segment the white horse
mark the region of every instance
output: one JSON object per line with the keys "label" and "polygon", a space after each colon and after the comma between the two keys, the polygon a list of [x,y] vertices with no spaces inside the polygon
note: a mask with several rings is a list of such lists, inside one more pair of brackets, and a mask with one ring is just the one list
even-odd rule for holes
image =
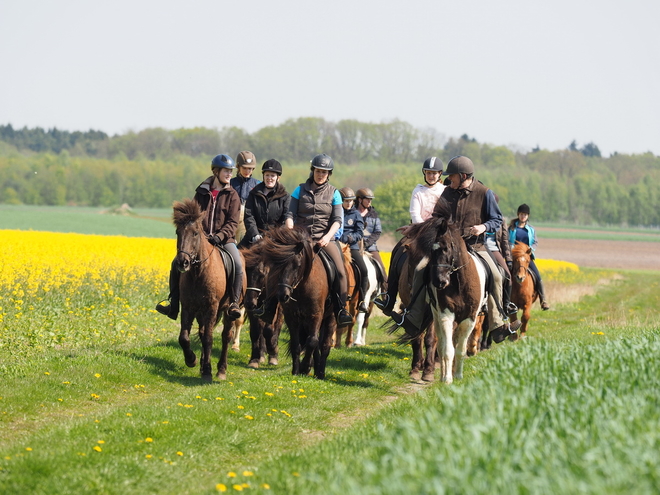
{"label": "white horse", "polygon": [[369,283],[367,291],[364,295],[364,301],[368,304],[369,313],[358,313],[355,323],[353,334],[353,346],[362,346],[366,345],[366,331],[368,327],[369,317],[373,308],[373,299],[377,296],[379,285],[378,275],[371,255],[366,252],[362,255],[367,269]]}

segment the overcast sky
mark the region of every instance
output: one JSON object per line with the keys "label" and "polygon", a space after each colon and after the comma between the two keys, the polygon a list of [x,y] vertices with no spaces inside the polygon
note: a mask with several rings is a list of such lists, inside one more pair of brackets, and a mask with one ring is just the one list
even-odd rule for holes
{"label": "overcast sky", "polygon": [[337,122],[344,118],[376,123],[398,118],[420,128],[432,127],[449,138],[466,133],[480,142],[528,148],[562,149],[575,139],[580,146],[593,141],[606,156],[615,151],[626,153],[660,152],[660,3],[656,0],[521,0],[435,1],[339,0],[321,2],[282,0],[235,1],[103,0],[0,0],[0,124],[73,130],[99,129],[111,134],[157,126],[166,128],[239,126],[251,132],[295,117],[314,116]]}

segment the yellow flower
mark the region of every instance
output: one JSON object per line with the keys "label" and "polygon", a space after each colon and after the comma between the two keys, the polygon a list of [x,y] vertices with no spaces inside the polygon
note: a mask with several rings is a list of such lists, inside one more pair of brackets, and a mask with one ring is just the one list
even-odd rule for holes
{"label": "yellow flower", "polygon": [[129,417],[133,415],[130,413],[126,413],[126,417],[127,416]]}
{"label": "yellow flower", "polygon": [[243,471],[242,475],[246,477],[249,477],[254,475],[254,473],[250,471],[246,471],[248,470],[244,471]]}
{"label": "yellow flower", "polygon": [[263,483],[262,485],[261,483],[261,488],[268,490],[270,489],[270,485],[266,484],[268,483]]}
{"label": "yellow flower", "polygon": [[226,485],[220,483],[216,485],[216,490],[220,492],[226,492],[227,490],[227,489]]}
{"label": "yellow flower", "polygon": [[106,442],[103,440],[98,440],[97,443],[99,444],[103,444]]}
{"label": "yellow flower", "polygon": [[232,478],[236,477],[236,473],[234,472],[228,472],[227,475],[227,477]]}
{"label": "yellow flower", "polygon": [[148,459],[151,459],[152,457],[152,455],[151,454],[147,454],[144,456]]}
{"label": "yellow flower", "polygon": [[234,490],[238,491],[242,491],[243,490],[243,486],[238,484],[235,484],[232,486]]}
{"label": "yellow flower", "polygon": [[101,376],[101,374],[97,373],[94,375],[96,378],[100,378]]}
{"label": "yellow flower", "polygon": [[101,452],[102,450],[102,448],[98,446],[94,446],[93,449],[94,450],[98,452]]}
{"label": "yellow flower", "polygon": [[33,449],[30,447],[26,447],[25,450],[29,452],[31,452]]}
{"label": "yellow flower", "polygon": [[184,452],[179,451],[178,452],[177,450],[176,455],[181,456],[185,455],[182,453]]}
{"label": "yellow flower", "polygon": [[48,371],[44,372],[45,375],[50,375],[50,372],[46,372]]}
{"label": "yellow flower", "polygon": [[244,415],[245,419],[251,420],[255,419],[253,417],[249,415],[245,415],[245,417]]}
{"label": "yellow flower", "polygon": [[153,439],[151,437],[147,437],[145,440],[145,442],[149,443],[153,442]]}

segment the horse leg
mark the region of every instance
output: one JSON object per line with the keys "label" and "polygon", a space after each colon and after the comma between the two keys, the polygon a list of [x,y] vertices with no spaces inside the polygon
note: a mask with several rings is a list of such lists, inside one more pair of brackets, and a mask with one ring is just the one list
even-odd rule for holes
{"label": "horse leg", "polygon": [[528,328],[528,323],[531,317],[531,309],[532,303],[530,302],[523,307],[523,312],[521,320],[522,323],[520,331],[520,338],[526,337],[527,326]]}
{"label": "horse leg", "polygon": [[359,313],[356,319],[356,322],[354,327],[355,331],[353,341],[353,345],[358,346],[365,346],[365,330],[364,326],[366,318],[367,318],[367,314],[363,313]]}
{"label": "horse leg", "polygon": [[249,316],[250,324],[251,356],[248,365],[249,368],[258,369],[260,364],[262,355],[261,352],[261,346],[265,324],[262,320],[252,315]]}
{"label": "horse leg", "polygon": [[421,370],[423,366],[423,354],[422,343],[424,336],[421,334],[415,338],[411,341],[412,355],[412,363],[411,370],[409,374],[410,380],[417,381],[421,380]]}
{"label": "horse leg", "polygon": [[308,332],[307,337],[305,340],[303,358],[300,367],[300,371],[302,375],[308,375],[312,367],[312,362],[314,357],[314,353],[317,349],[319,345],[319,325],[312,321],[311,327],[312,331]]}
{"label": "horse leg", "polygon": [[[440,355],[442,378],[442,382],[449,384],[453,382],[452,372],[454,357],[453,332],[453,314],[434,314],[436,324],[436,329],[438,336],[438,347]],[[434,307],[434,313],[436,312]]]}
{"label": "horse leg", "polygon": [[232,326],[234,327],[234,336],[231,343],[231,349],[236,352],[240,352],[240,335],[243,322],[243,317],[242,317],[232,322]]}
{"label": "horse leg", "polygon": [[300,337],[300,325],[297,321],[295,325],[289,325],[290,340],[289,341],[289,349],[292,359],[292,375],[300,375],[300,352],[301,352],[299,339]]}
{"label": "horse leg", "polygon": [[457,341],[455,350],[454,369],[454,378],[458,379],[462,379],[463,371],[463,362],[467,352],[467,345],[468,339],[475,326],[475,320],[470,319],[468,318],[460,323],[457,330]]}
{"label": "horse leg", "polygon": [[195,367],[197,364],[197,358],[195,354],[191,349],[190,342],[190,333],[194,318],[193,314],[187,310],[183,309],[181,313],[181,326],[179,338],[179,343],[183,351],[185,363],[189,367]]}
{"label": "horse leg", "polygon": [[434,325],[430,324],[425,333],[424,341],[426,352],[426,357],[424,361],[424,372],[421,379],[426,382],[433,382],[435,379],[435,362],[438,338],[436,334]]}
{"label": "horse leg", "polygon": [[233,322],[229,319],[227,315],[224,315],[223,320],[222,343],[221,353],[219,361],[218,361],[216,377],[221,380],[226,380],[228,351],[233,337]]}
{"label": "horse leg", "polygon": [[314,352],[314,374],[317,379],[325,380],[327,360],[332,346],[331,343],[331,337],[335,329],[336,322],[333,314],[331,314],[324,319],[320,332],[320,342],[318,343]]}
{"label": "horse leg", "polygon": [[269,357],[268,363],[271,365],[278,365],[279,349],[279,337],[283,322],[282,316],[279,312],[273,323],[266,326],[264,330],[264,335],[266,342],[266,346]]}
{"label": "horse leg", "polygon": [[213,322],[216,321],[209,318],[209,312],[207,312],[200,318],[198,318],[199,328],[199,335],[202,346],[202,353],[200,363],[200,372],[203,380],[207,382],[212,382],[212,374],[211,357],[213,341]]}

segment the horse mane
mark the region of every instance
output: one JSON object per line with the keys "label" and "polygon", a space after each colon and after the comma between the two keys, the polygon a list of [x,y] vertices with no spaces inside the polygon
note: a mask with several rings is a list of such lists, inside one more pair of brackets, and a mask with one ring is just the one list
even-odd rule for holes
{"label": "horse mane", "polygon": [[528,245],[520,241],[516,241],[515,246],[512,248],[511,252],[512,256],[521,256],[528,252],[530,248]]}
{"label": "horse mane", "polygon": [[281,274],[292,257],[302,254],[307,263],[305,263],[304,277],[306,277],[311,267],[311,261],[314,256],[311,236],[304,228],[298,227],[291,229],[285,226],[281,226],[276,228],[268,230],[261,241],[258,251],[260,256],[269,267],[268,285],[267,289],[269,293],[275,290],[276,283],[279,279]]}
{"label": "horse mane", "polygon": [[412,226],[405,235],[413,240],[409,245],[409,249],[411,254],[411,258],[419,260],[431,253],[438,237],[444,235],[449,230],[453,232],[455,228],[453,223],[450,223],[451,213],[451,208],[446,199],[441,197],[436,204],[433,214],[430,218],[423,222]]}
{"label": "horse mane", "polygon": [[202,214],[201,207],[197,201],[187,198],[182,201],[175,201],[173,204],[173,223],[178,228],[197,221],[201,218]]}

